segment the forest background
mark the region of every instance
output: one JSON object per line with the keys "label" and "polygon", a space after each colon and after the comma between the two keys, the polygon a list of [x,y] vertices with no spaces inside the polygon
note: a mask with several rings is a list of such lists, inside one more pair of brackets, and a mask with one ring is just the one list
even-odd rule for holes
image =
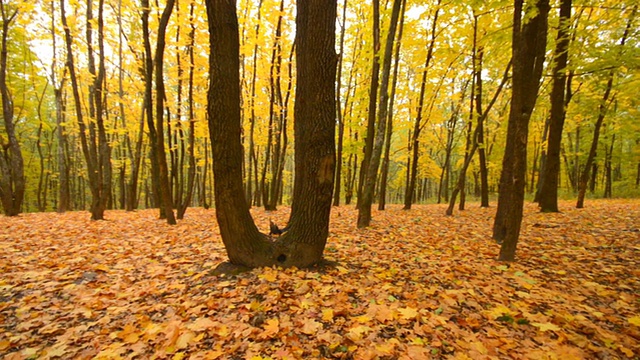
{"label": "forest background", "polygon": [[[159,143],[166,149],[168,185],[179,219],[188,206],[212,206],[211,159],[206,117],[209,51],[205,7],[201,2],[178,0],[163,2],[93,1],[2,1],[2,37],[7,59],[3,69],[13,108],[13,123],[8,127],[6,112],[0,130],[3,155],[8,160],[11,129],[15,132],[23,158],[25,191],[21,212],[90,209],[93,192],[102,192],[103,207],[129,209],[159,207],[160,184],[155,182],[151,164]],[[505,143],[510,93],[509,72],[513,5],[505,1],[412,1],[403,3],[393,49],[389,89],[391,98],[377,194],[381,208],[390,203],[447,202],[459,179],[466,154],[470,152],[479,115],[486,111],[482,136],[474,139],[481,155],[470,163],[463,192],[477,197],[496,194]],[[582,174],[589,173],[589,197],[640,197],[640,108],[638,101],[640,50],[635,6],[629,1],[574,1],[568,54],[566,116],[561,148],[560,197],[570,198],[577,194]],[[293,92],[295,88],[294,3],[282,0],[239,0],[240,43],[245,194],[253,205],[268,208],[290,203],[293,183]],[[352,204],[361,188],[363,151],[369,127],[371,83],[379,81],[373,57],[382,59],[391,13],[391,1],[381,1],[379,29],[373,30],[374,9],[369,2],[338,1],[338,62],[337,165],[334,204]],[[534,196],[545,157],[551,104],[552,64],[559,19],[556,3],[549,14],[548,56],[539,96],[531,120],[528,147],[527,192]],[[586,165],[594,142],[598,149],[591,165]],[[14,170],[3,167],[3,180]],[[94,172],[102,178],[91,185]],[[73,74],[68,59],[73,58]]]}

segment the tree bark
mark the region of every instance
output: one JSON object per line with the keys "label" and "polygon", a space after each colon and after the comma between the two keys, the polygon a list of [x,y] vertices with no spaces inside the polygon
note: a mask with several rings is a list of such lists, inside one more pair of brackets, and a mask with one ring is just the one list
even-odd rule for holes
{"label": "tree bark", "polygon": [[362,201],[359,208],[357,225],[360,229],[369,226],[371,219],[371,210],[379,167],[385,138],[389,103],[389,82],[393,49],[393,45],[399,17],[401,0],[394,0],[390,25],[385,47],[382,75],[382,79],[379,90],[380,95],[378,101],[379,110],[377,114],[377,123],[375,131],[375,139],[373,145],[373,149],[366,173],[365,182],[362,191]]}
{"label": "tree bark", "polygon": [[366,183],[366,179],[373,152],[375,135],[376,121],[376,114],[378,103],[378,96],[380,65],[380,9],[379,0],[372,0],[373,8],[373,53],[370,85],[369,94],[369,102],[367,118],[367,124],[363,159],[361,163],[357,192],[357,206],[360,210],[364,196],[364,187]]}
{"label": "tree bark", "polygon": [[535,105],[544,63],[547,39],[548,15],[550,8],[548,0],[537,0],[531,5],[536,7],[537,11],[533,17],[523,23],[523,0],[515,0],[512,44],[513,60],[513,85],[507,133],[507,140],[502,167],[497,211],[493,229],[493,238],[502,244],[499,259],[506,261],[514,261],[515,253],[521,225],[523,210],[527,154],[526,155],[529,121]]}
{"label": "tree bark", "polygon": [[194,58],[195,36],[194,5],[192,2],[190,8],[190,22],[191,30],[189,34],[189,43],[188,47],[189,63],[188,88],[188,104],[189,108],[188,115],[189,123],[188,146],[188,159],[189,165],[187,177],[187,190],[186,194],[177,207],[177,219],[183,219],[187,208],[191,203],[195,189],[196,168],[197,168],[195,156],[195,124],[196,122],[194,110]]}
{"label": "tree bark", "polygon": [[336,112],[338,127],[338,140],[336,154],[336,170],[334,184],[333,206],[339,206],[340,202],[342,167],[343,161],[342,156],[345,124],[341,105],[342,67],[344,55],[344,45],[346,29],[346,17],[348,5],[348,0],[345,0],[343,5],[342,20],[342,26],[340,31],[339,48],[339,52],[337,68],[336,83]]}
{"label": "tree bark", "polygon": [[210,81],[208,114],[210,135],[212,146],[215,187],[216,216],[219,224],[221,236],[231,263],[249,267],[279,265],[285,267],[295,266],[299,267],[310,266],[322,260],[322,255],[327,238],[334,177],[335,157],[335,80],[336,72],[335,35],[335,23],[337,4],[335,0],[308,1],[304,0],[298,1],[296,21],[297,86],[294,112],[295,124],[295,174],[292,210],[289,224],[290,230],[274,241],[259,232],[249,212],[242,184],[242,157],[240,137],[240,97],[238,24],[236,14],[235,3],[222,0],[207,0],[211,52],[210,61]]}
{"label": "tree bark", "polygon": [[0,0],[0,11],[2,18],[2,25],[0,57],[0,93],[2,105],[2,112],[7,140],[0,133],[0,199],[6,216],[16,216],[20,214],[25,191],[24,163],[20,145],[15,132],[14,113],[13,99],[7,83],[7,60],[8,56],[7,41],[9,36],[8,32],[11,24],[15,19],[19,10],[11,10],[5,6],[4,0]]}
{"label": "tree bark", "polygon": [[162,204],[168,224],[175,225],[176,221],[173,209],[173,201],[172,197],[164,143],[163,119],[164,101],[165,96],[163,66],[165,43],[166,29],[176,0],[168,0],[160,20],[158,32],[158,37],[156,46],[155,63],[156,93],[156,145],[161,195],[162,199]]}
{"label": "tree bark", "polygon": [[407,185],[404,200],[404,210],[410,210],[414,199],[418,167],[419,153],[419,140],[421,132],[423,126],[422,121],[425,94],[426,90],[427,75],[433,55],[435,44],[437,26],[440,9],[441,0],[438,0],[431,25],[431,38],[428,46],[427,55],[425,59],[425,66],[423,70],[420,90],[418,102],[418,107],[412,135],[411,142],[409,147],[412,153],[408,166],[407,181]]}
{"label": "tree bark", "polygon": [[567,82],[567,69],[570,34],[569,35],[572,4],[572,0],[562,0],[560,6],[560,22],[556,39],[555,58],[555,63],[553,73],[553,80],[551,96],[551,103],[549,131],[547,142],[547,150],[543,167],[541,166],[539,198],[539,205],[542,212],[558,212],[558,183],[560,167],[560,151],[566,111],[565,92],[565,86]]}
{"label": "tree bark", "polygon": [[394,57],[394,66],[391,84],[391,93],[389,99],[389,109],[387,117],[387,125],[385,141],[385,146],[381,171],[381,177],[380,184],[378,209],[383,210],[385,209],[387,193],[387,183],[389,168],[391,143],[393,132],[394,103],[398,76],[400,57],[400,52],[404,23],[404,17],[406,6],[406,0],[403,0],[400,12],[400,19]]}

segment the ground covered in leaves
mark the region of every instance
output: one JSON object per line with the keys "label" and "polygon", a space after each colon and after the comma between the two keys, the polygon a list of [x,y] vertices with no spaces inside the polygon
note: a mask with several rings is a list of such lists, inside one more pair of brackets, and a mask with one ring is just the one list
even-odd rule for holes
{"label": "ground covered in leaves", "polygon": [[[373,227],[362,231],[355,228],[356,212],[352,207],[334,208],[325,258],[336,261],[338,266],[304,270],[264,268],[234,276],[212,276],[215,266],[226,259],[215,221],[214,210],[189,209],[185,219],[172,228],[156,218],[156,211],[107,211],[108,221],[90,221],[88,212],[24,214],[16,218],[0,217],[0,357],[7,359],[91,358],[256,359],[340,358],[345,359],[505,359],[638,359],[640,355],[640,206],[639,200],[590,201],[579,211],[570,203],[561,203],[562,214],[540,214],[532,203],[527,205],[516,264],[496,262],[499,247],[489,239],[495,208],[481,209],[476,203],[450,217],[444,216],[445,206],[425,205],[404,212],[398,205],[374,214]],[[276,212],[252,211],[259,227],[267,231],[270,219],[284,225],[289,209],[283,208]]]}

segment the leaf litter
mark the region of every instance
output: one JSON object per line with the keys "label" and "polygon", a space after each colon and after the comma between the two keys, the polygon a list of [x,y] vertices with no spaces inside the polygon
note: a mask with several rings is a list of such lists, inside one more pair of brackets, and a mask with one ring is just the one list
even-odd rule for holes
{"label": "leaf litter", "polygon": [[[484,209],[474,204],[450,217],[444,216],[445,205],[419,205],[408,212],[395,205],[384,211],[374,211],[372,227],[362,230],[355,228],[356,211],[351,207],[334,207],[325,258],[336,262],[336,266],[305,269],[262,268],[234,276],[214,276],[211,269],[227,259],[212,210],[188,209],[185,220],[172,227],[157,219],[157,210],[106,212],[107,221],[90,221],[86,212],[24,214],[16,218],[0,217],[0,355],[7,359],[126,359],[287,359],[312,358],[361,359],[527,359],[638,358],[640,354],[640,204],[639,200],[597,200],[578,210],[568,202],[561,202],[562,213],[542,215],[532,203],[527,205],[515,264],[495,261],[500,248],[490,239],[495,207]],[[290,208],[282,207],[275,212],[252,209],[257,225],[267,233],[270,221],[285,225]]]}

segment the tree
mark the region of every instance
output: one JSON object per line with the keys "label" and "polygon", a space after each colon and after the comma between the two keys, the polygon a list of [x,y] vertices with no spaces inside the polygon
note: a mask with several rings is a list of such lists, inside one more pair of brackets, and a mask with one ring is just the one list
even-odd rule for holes
{"label": "tree", "polygon": [[242,184],[242,165],[239,62],[239,35],[235,3],[222,0],[206,0],[210,39],[210,85],[208,96],[209,131],[212,144],[216,214],[222,239],[231,263],[249,267],[279,265],[285,267],[295,266],[300,267],[309,266],[321,261],[327,237],[334,179],[335,155],[335,81],[337,56],[335,52],[335,24],[337,5],[336,0],[302,0],[297,2],[296,30],[297,82],[294,112],[295,150],[295,173],[293,201],[288,231],[273,242],[267,235],[260,233],[249,212]]}
{"label": "tree", "polygon": [[[592,172],[595,177],[595,169],[592,170],[599,140],[600,130],[609,107],[613,99],[610,100],[615,74],[614,68],[608,72],[608,79],[603,96],[598,108],[598,115],[595,124],[593,138],[585,165],[579,179],[579,190],[576,208],[583,208],[589,176]],[[631,30],[632,24],[638,7],[637,5],[633,8],[628,20],[627,25],[620,41],[619,50],[619,55],[621,55],[625,44]]]}
{"label": "tree", "polygon": [[493,238],[502,245],[499,256],[499,260],[514,261],[515,253],[521,225],[523,210],[527,156],[527,146],[529,123],[536,101],[544,63],[547,39],[548,15],[550,9],[549,0],[537,0],[525,9],[528,16],[523,18],[523,10],[524,0],[515,0],[514,5],[512,44],[513,68],[512,93],[508,123],[506,147],[502,165],[497,211],[493,229]]}
{"label": "tree", "polygon": [[166,29],[176,0],[168,0],[160,20],[156,47],[155,62],[156,94],[156,155],[158,163],[160,193],[162,204],[163,212],[168,224],[176,225],[176,220],[173,211],[173,200],[171,194],[171,188],[169,184],[169,177],[164,144],[163,118],[165,93],[164,82],[163,64],[166,34]]}
{"label": "tree", "polygon": [[21,211],[21,206],[24,198],[25,188],[24,163],[20,145],[15,130],[13,98],[7,80],[7,67],[9,30],[12,23],[16,18],[19,10],[6,5],[4,0],[0,0],[0,12],[2,23],[0,38],[1,43],[0,54],[0,93],[2,105],[2,113],[6,135],[6,139],[0,133],[0,199],[6,216],[17,216]]}
{"label": "tree", "polygon": [[411,138],[410,147],[412,154],[407,176],[407,187],[404,200],[404,209],[407,210],[411,209],[414,197],[418,167],[420,139],[420,135],[424,126],[423,121],[423,111],[427,80],[427,75],[433,55],[437,33],[438,16],[439,18],[441,0],[438,0],[434,13],[430,31],[430,40],[428,46],[427,54],[425,58],[425,64],[423,70],[417,109],[417,113]]}
{"label": "tree", "polygon": [[558,212],[558,180],[560,168],[560,154],[562,135],[566,112],[565,101],[565,86],[567,81],[566,68],[568,60],[568,56],[570,37],[569,33],[572,4],[572,0],[562,0],[560,10],[560,22],[556,42],[555,55],[554,53],[555,61],[553,72],[553,79],[551,95],[551,109],[549,129],[549,134],[547,142],[547,151],[546,156],[540,177],[539,204],[542,212]]}
{"label": "tree", "polygon": [[391,20],[385,46],[381,84],[379,90],[377,121],[375,132],[375,138],[373,144],[373,149],[364,180],[364,184],[362,188],[362,199],[360,203],[358,215],[357,226],[361,228],[369,226],[371,218],[371,210],[378,171],[382,154],[386,129],[389,104],[389,84],[392,56],[393,45],[399,17],[401,0],[394,0],[393,4]]}
{"label": "tree", "polygon": [[[73,39],[67,19],[64,0],[60,0],[61,20],[63,24],[67,56],[67,66],[71,83],[75,107],[76,121],[78,125],[82,152],[87,166],[89,185],[92,194],[91,215],[92,220],[104,220],[104,213],[111,186],[110,181],[111,174],[110,159],[110,149],[106,137],[106,131],[104,126],[102,106],[104,100],[102,91],[104,84],[104,48],[102,35],[103,23],[103,2],[100,0],[98,22],[100,58],[99,71],[89,89],[90,97],[89,101],[90,107],[90,116],[95,117],[95,121],[89,121],[87,126],[82,108],[78,78],[76,74],[75,62],[73,54]],[[96,69],[91,70],[93,61],[92,40],[92,11],[91,0],[87,4],[87,40],[89,59],[89,68],[94,74]],[[96,125],[98,129],[96,134]]]}

